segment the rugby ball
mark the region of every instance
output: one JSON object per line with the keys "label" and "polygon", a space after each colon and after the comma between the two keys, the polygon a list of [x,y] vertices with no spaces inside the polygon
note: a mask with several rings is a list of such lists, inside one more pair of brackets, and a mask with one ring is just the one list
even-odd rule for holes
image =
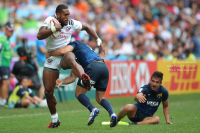
{"label": "rugby ball", "polygon": [[[50,30],[53,25],[54,27],[54,22],[57,23],[59,23],[57,19],[53,18],[52,18],[49,23],[48,26],[48,27]],[[57,31],[53,33],[50,37],[56,39],[60,33],[60,31]]]}

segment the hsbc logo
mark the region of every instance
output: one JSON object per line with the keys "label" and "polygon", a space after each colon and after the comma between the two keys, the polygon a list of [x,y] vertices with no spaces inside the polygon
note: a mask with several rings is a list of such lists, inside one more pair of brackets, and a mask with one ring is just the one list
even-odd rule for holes
{"label": "hsbc logo", "polygon": [[149,67],[147,62],[121,62],[117,63],[111,63],[111,67],[110,76],[111,77],[110,84],[110,95],[114,95],[129,94],[129,95],[134,94],[135,91],[142,86],[149,83],[150,78],[150,74]]}
{"label": "hsbc logo", "polygon": [[150,74],[149,70],[148,65],[146,62],[143,62],[139,63],[136,75],[136,82],[137,88],[141,88],[139,87],[143,86],[149,82],[150,78]]}

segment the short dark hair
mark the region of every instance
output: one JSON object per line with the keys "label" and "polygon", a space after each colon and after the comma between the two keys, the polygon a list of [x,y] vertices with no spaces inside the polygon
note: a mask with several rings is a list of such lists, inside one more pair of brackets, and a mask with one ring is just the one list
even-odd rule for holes
{"label": "short dark hair", "polygon": [[19,79],[18,78],[20,85],[22,81],[24,79],[30,79],[26,76],[20,76]]}
{"label": "short dark hair", "polygon": [[163,78],[163,73],[159,71],[156,71],[152,74],[151,79],[152,77],[159,78],[160,78],[162,82]]}
{"label": "short dark hair", "polygon": [[57,6],[56,9],[56,13],[58,13],[62,12],[63,9],[68,9],[68,6],[64,4],[61,4]]}

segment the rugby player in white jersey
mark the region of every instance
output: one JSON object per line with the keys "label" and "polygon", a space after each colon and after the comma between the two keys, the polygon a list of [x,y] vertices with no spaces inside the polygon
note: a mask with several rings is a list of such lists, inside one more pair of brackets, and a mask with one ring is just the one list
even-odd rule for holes
{"label": "rugby player in white jersey", "polygon": [[[63,4],[61,4],[57,6],[56,10],[56,14],[55,16],[51,16],[47,18],[46,19],[41,27],[40,28],[37,37],[39,40],[46,39],[47,44],[46,45],[47,51],[53,51],[59,48],[65,47],[70,41],[72,33],[76,30],[84,30],[91,36],[95,39],[97,40],[97,44],[102,51],[104,51],[104,50],[101,44],[101,41],[95,31],[89,26],[88,25],[72,19],[70,19],[70,12],[68,9],[67,5]],[[64,56],[52,56],[47,59],[44,65],[43,76],[43,81],[45,89],[45,93],[48,105],[49,110],[50,110],[52,121],[47,128],[54,128],[59,126],[60,125],[60,121],[58,119],[58,115],[56,111],[56,99],[54,96],[54,88],[56,84],[56,81],[59,77],[59,71],[61,68],[64,69],[72,69],[73,73],[79,78],[82,79],[83,84],[85,85],[87,89],[90,89],[90,77],[86,74],[85,73],[82,67],[77,63],[76,62],[74,54],[70,52],[66,52]],[[52,34],[56,32],[56,31],[60,31],[60,34],[56,37],[51,37]],[[48,23],[49,25],[50,21],[54,21],[54,23],[54,27],[48,28]],[[60,23],[56,23],[55,21],[57,21]]]}

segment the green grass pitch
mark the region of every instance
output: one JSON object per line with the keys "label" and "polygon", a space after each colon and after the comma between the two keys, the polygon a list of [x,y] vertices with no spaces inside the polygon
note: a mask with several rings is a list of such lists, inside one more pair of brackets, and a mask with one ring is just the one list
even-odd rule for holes
{"label": "green grass pitch", "polygon": [[[99,105],[97,103],[95,100],[91,100],[96,107],[100,109],[100,114],[96,117],[95,121],[92,126],[87,126],[87,121],[89,117],[89,111],[78,102],[78,100],[69,100],[62,103],[58,102],[57,107],[57,111],[61,122],[61,126],[57,128],[53,129],[48,129],[44,128],[51,122],[49,111],[47,108],[40,108],[34,109],[30,108],[26,109],[8,109],[0,108],[0,133],[41,133],[45,132],[52,133],[152,133],[172,133],[179,133],[179,132],[183,133],[200,132],[200,94],[186,94],[182,95],[170,95],[169,101],[170,109],[171,122],[175,124],[171,125],[166,124],[162,110],[162,103],[155,115],[160,117],[161,121],[160,124],[154,125],[137,125],[127,126],[119,125],[113,128],[106,126],[101,125],[101,122],[105,121],[109,121],[109,117],[107,111]],[[129,97],[127,98],[118,98],[108,99],[111,103],[116,113],[126,104],[131,103],[135,103],[133,97]],[[126,117],[121,121],[129,122],[128,118]]]}

